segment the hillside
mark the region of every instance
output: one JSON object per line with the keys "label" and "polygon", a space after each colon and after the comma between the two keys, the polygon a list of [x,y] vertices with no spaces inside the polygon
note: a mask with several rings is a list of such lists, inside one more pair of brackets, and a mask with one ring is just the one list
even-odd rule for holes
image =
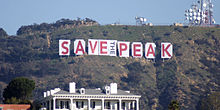
{"label": "hillside", "polygon": [[[42,97],[42,92],[52,88],[59,87],[62,89],[68,89],[68,83],[71,81],[76,81],[78,88],[82,87],[89,88],[101,87],[111,82],[117,82],[120,89],[129,90],[133,93],[142,95],[141,102],[141,110],[160,109],[158,110],[166,109],[171,100],[175,99],[179,101],[183,109],[191,110],[195,110],[199,101],[208,94],[214,91],[220,91],[220,28],[216,27],[187,27],[165,26],[100,26],[95,23],[96,25],[69,26],[65,24],[56,28],[47,28],[43,25],[25,26],[19,29],[17,36],[8,36],[2,29],[3,34],[0,33],[0,92],[2,92],[4,88],[11,79],[16,77],[23,76],[28,77],[35,80],[36,84],[36,89],[34,93],[34,98]],[[160,47],[160,42],[171,42],[174,46],[174,55],[171,59],[163,61],[160,57],[160,48],[156,50],[157,57],[155,62],[146,60],[145,58],[138,59],[130,57],[128,58],[113,57],[107,56],[91,56],[87,55],[81,56],[59,57],[58,52],[58,39],[69,39],[72,41],[71,45],[71,49],[73,49],[73,41],[78,38],[86,39],[109,39],[134,42],[135,41],[139,41],[143,43],[150,42],[155,42],[158,47]],[[56,26],[56,23],[52,24],[47,24],[48,27]]]}

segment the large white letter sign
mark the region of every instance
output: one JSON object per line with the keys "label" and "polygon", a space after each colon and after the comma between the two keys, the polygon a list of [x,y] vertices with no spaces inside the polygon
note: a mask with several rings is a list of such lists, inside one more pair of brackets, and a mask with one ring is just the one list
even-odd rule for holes
{"label": "large white letter sign", "polygon": [[91,55],[98,55],[99,54],[99,50],[98,52],[99,48],[98,45],[99,47],[99,40],[89,39],[88,40],[88,54]]}
{"label": "large white letter sign", "polygon": [[117,54],[116,55],[116,50],[117,40],[109,40],[109,44],[108,42],[109,46],[108,49],[109,47],[109,55],[112,56],[116,56]]}
{"label": "large white letter sign", "polygon": [[132,45],[132,56],[136,58],[141,58],[143,55],[143,47],[141,42],[133,42]]}
{"label": "large white letter sign", "polygon": [[108,40],[99,40],[99,55],[109,55],[108,48]]}
{"label": "large white letter sign", "polygon": [[119,41],[118,43],[118,47],[119,57],[129,57],[129,48],[130,42],[125,42]]}
{"label": "large white letter sign", "polygon": [[70,40],[59,40],[59,55],[70,55]]}
{"label": "large white letter sign", "polygon": [[171,58],[173,54],[173,47],[171,43],[161,43],[161,58]]}
{"label": "large white letter sign", "polygon": [[74,53],[77,55],[81,55],[85,54],[85,41],[82,39],[76,39],[74,42]]}
{"label": "large white letter sign", "polygon": [[155,57],[155,53],[156,49],[155,51],[156,46],[155,43],[146,43],[145,46],[145,56],[146,58],[150,58],[154,59]]}

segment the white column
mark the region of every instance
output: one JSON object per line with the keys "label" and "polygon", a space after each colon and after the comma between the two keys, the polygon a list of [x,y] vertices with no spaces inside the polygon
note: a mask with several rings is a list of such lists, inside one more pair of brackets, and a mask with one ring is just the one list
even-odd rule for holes
{"label": "white column", "polygon": [[130,104],[132,103],[130,102],[128,102],[128,109],[130,110],[131,108]]}
{"label": "white column", "polygon": [[56,98],[53,98],[53,110],[57,109],[56,108]]}
{"label": "white column", "polygon": [[115,106],[115,110],[119,110],[116,108],[118,107],[117,102],[113,105]]}
{"label": "white column", "polygon": [[125,102],[125,110],[129,109],[127,107],[128,105],[127,104],[129,103]]}
{"label": "white column", "polygon": [[73,100],[74,99],[70,98],[70,110],[73,110]]}
{"label": "white column", "polygon": [[88,105],[88,110],[90,110],[90,99],[88,99],[88,104],[87,107]]}
{"label": "white column", "polygon": [[51,98],[49,101],[49,110],[51,110]]}
{"label": "white column", "polygon": [[119,105],[119,110],[121,110],[121,107],[122,103],[120,98],[119,100],[119,104],[118,107]]}
{"label": "white column", "polygon": [[102,99],[102,110],[104,110],[104,99]]}
{"label": "white column", "polygon": [[64,109],[66,109],[66,101],[64,99],[63,102]]}
{"label": "white column", "polygon": [[76,109],[76,102],[77,101],[73,100],[73,110]]}
{"label": "white column", "polygon": [[113,110],[113,102],[110,101],[110,110]]}
{"label": "white column", "polygon": [[135,105],[135,101],[133,101],[132,104],[132,109],[136,108],[135,107],[134,103]]}
{"label": "white column", "polygon": [[139,110],[139,101],[140,100],[136,99],[136,110]]}

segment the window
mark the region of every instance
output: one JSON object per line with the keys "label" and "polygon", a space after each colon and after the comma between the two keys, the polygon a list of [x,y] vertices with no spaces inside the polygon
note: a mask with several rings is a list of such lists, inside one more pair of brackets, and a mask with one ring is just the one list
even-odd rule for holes
{"label": "window", "polygon": [[105,109],[110,109],[110,102],[105,102],[105,103],[104,107],[105,105]]}
{"label": "window", "polygon": [[81,107],[82,108],[84,108],[84,102],[82,100]]}
{"label": "window", "polygon": [[83,88],[80,89],[80,94],[85,94],[85,89]]}
{"label": "window", "polygon": [[107,109],[110,109],[110,102],[107,102]]}
{"label": "window", "polygon": [[106,94],[109,95],[110,94],[110,90],[106,90]]}
{"label": "window", "polygon": [[131,109],[135,109],[133,107],[133,102],[131,102],[130,105]]}
{"label": "window", "polygon": [[92,105],[92,108],[95,108],[95,100]]}
{"label": "window", "polygon": [[122,105],[122,109],[125,109],[125,102],[123,102]]}
{"label": "window", "polygon": [[69,108],[69,103],[70,102],[66,101],[65,106],[68,110]]}
{"label": "window", "polygon": [[0,110],[3,110],[3,107],[0,107]]}
{"label": "window", "polygon": [[117,109],[119,110],[119,102],[117,102]]}
{"label": "window", "polygon": [[60,101],[61,109],[65,108],[64,107],[64,105],[63,101]]}
{"label": "window", "polygon": [[79,104],[77,100],[76,103],[76,107],[79,108]]}
{"label": "window", "polygon": [[59,104],[57,99],[56,101],[56,106],[57,110],[59,108]]}

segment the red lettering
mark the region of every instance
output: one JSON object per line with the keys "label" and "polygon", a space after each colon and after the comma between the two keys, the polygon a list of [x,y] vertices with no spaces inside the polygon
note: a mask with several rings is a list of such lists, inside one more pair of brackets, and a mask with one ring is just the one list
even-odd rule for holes
{"label": "red lettering", "polygon": [[136,53],[141,51],[141,49],[137,49],[137,47],[141,47],[141,44],[133,44],[133,55],[136,56],[141,56],[141,54],[138,54]]}
{"label": "red lettering", "polygon": [[[104,49],[107,50],[107,44],[106,46],[107,42],[108,41],[100,41],[100,54],[107,54],[107,51],[104,51]],[[104,47],[104,45],[105,45],[105,46]]]}
{"label": "red lettering", "polygon": [[89,41],[90,45],[90,47],[93,54],[97,45],[97,41],[96,40],[95,44],[93,48],[92,43],[93,42]]}
{"label": "red lettering", "polygon": [[63,41],[65,42],[62,42],[61,46],[63,46],[61,47],[67,51],[62,51],[62,54],[68,54],[69,50],[68,47],[64,46],[69,43],[67,41]]}
{"label": "red lettering", "polygon": [[81,41],[79,41],[77,46],[76,51],[75,53],[78,54],[78,51],[82,51],[83,55],[85,53],[84,50],[83,46],[82,45]]}
{"label": "red lettering", "polygon": [[165,55],[165,51],[166,53],[169,57],[171,57],[170,53],[166,50],[172,45],[170,44],[169,43],[165,49],[164,48],[164,44],[162,44],[162,54],[163,58]]}
{"label": "red lettering", "polygon": [[126,43],[120,43],[119,46],[120,51],[119,49],[119,55],[122,56],[122,51],[126,51],[128,47],[127,47]]}
{"label": "red lettering", "polygon": [[154,50],[151,43],[150,45],[149,43],[149,47],[147,52],[147,56],[149,56],[149,54],[153,54],[154,57],[155,55],[155,54]]}

